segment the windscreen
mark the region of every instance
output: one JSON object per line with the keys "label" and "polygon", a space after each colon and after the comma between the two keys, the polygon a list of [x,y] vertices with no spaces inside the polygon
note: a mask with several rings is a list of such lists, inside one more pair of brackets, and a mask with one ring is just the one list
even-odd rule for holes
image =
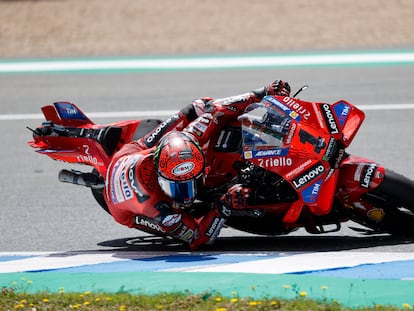
{"label": "windscreen", "polygon": [[261,101],[263,102],[252,104],[246,109],[246,113],[242,115],[239,119],[242,123],[242,133],[244,149],[246,151],[273,149],[274,148],[283,147],[285,138],[289,130],[290,126],[292,120],[285,112],[278,108],[273,106],[267,101]]}

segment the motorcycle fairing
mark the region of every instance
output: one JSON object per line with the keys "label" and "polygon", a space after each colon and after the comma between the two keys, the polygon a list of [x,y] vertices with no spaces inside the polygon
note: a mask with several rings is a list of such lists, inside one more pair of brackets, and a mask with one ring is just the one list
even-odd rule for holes
{"label": "motorcycle fairing", "polygon": [[365,114],[359,109],[353,105],[343,100],[341,100],[331,105],[324,103],[320,103],[320,110],[324,118],[327,127],[333,137],[341,141],[341,142],[345,147],[349,146],[356,134],[365,118]]}
{"label": "motorcycle fairing", "polygon": [[362,194],[374,189],[382,183],[385,175],[385,168],[373,161],[352,155],[351,155],[341,163],[341,173],[338,185],[341,190],[342,188],[342,193],[346,192],[348,197],[358,199]]}
{"label": "motorcycle fairing", "polygon": [[107,166],[109,163],[109,158],[106,154],[102,146],[96,141],[90,138],[52,136],[48,136],[47,139],[47,143],[41,141],[37,143],[33,143],[30,145],[34,148],[40,148],[35,152],[42,154],[44,154],[55,160],[71,163],[87,164],[97,169],[101,174],[105,174]]}
{"label": "motorcycle fairing", "polygon": [[34,131],[33,141],[29,142],[30,146],[37,149],[36,152],[46,155],[55,160],[73,163],[78,163],[93,166],[104,177],[111,155],[124,144],[132,140],[141,121],[139,120],[121,121],[105,125],[96,125],[74,104],[70,102],[56,102],[51,105],[42,107],[42,111],[47,121],[41,124],[43,125]]}
{"label": "motorcycle fairing", "polygon": [[74,103],[68,102],[56,102],[51,105],[45,106],[41,108],[44,115],[47,121],[51,121],[55,124],[66,126],[75,126],[92,125],[94,124]]}
{"label": "motorcycle fairing", "polygon": [[[241,116],[243,141],[243,154],[245,159],[257,165],[280,175],[290,183],[299,195],[298,201],[294,203],[284,217],[285,223],[295,223],[306,204],[315,215],[323,215],[329,213],[333,200],[333,196],[339,176],[337,163],[333,166],[334,159],[338,157],[337,152],[350,144],[364,119],[364,113],[351,104],[342,100],[333,104],[305,102],[294,98],[274,96],[267,96],[259,103],[253,104],[246,109],[246,114]],[[272,135],[272,129],[275,133],[277,140],[266,137]],[[264,114],[258,110],[265,108]],[[276,141],[276,146],[271,144]]]}

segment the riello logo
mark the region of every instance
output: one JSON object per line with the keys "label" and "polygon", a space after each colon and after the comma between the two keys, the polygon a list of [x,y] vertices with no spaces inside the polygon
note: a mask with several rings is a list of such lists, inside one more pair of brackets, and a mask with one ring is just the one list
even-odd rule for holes
{"label": "riello logo", "polygon": [[317,178],[322,175],[325,171],[325,168],[322,163],[318,163],[305,172],[293,179],[292,182],[295,188],[298,189],[309,183],[311,181]]}

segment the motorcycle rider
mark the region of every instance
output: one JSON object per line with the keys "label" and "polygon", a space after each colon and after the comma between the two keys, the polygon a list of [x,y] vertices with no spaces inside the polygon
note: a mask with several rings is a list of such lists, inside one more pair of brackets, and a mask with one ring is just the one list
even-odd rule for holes
{"label": "motorcycle rider", "polygon": [[290,85],[278,79],[269,85],[241,95],[221,99],[201,98],[182,109],[176,114],[160,124],[153,130],[138,140],[125,145],[113,156],[106,175],[105,200],[111,214],[116,221],[126,226],[158,235],[169,236],[188,243],[193,250],[204,244],[211,244],[217,237],[232,209],[241,209],[246,207],[246,198],[249,194],[249,189],[237,184],[230,187],[225,195],[209,209],[210,210],[199,218],[188,212],[188,207],[193,206],[197,196],[197,189],[202,186],[204,180],[208,174],[208,164],[202,148],[214,134],[218,132],[223,125],[243,114],[246,107],[252,103],[259,102],[266,95],[290,96]]}

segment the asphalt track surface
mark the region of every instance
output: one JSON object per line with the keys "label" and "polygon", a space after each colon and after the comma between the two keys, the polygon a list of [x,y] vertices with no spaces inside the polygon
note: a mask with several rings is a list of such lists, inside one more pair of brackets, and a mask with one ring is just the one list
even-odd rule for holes
{"label": "asphalt track surface", "polygon": [[[177,110],[195,98],[203,96],[220,97],[238,94],[266,84],[277,78],[289,81],[294,90],[306,83],[311,87],[299,96],[306,100],[333,102],[342,98],[364,107],[375,105],[390,106],[385,110],[367,109],[365,122],[349,151],[374,160],[413,179],[414,175],[413,148],[413,109],[392,109],[395,104],[413,104],[414,67],[410,65],[389,66],[347,66],[219,70],[191,70],[160,72],[114,73],[96,74],[92,73],[14,74],[0,75],[0,98],[2,110],[0,114],[25,114],[40,113],[40,107],[58,100],[74,101],[85,113],[92,112]],[[185,247],[174,244],[166,244],[161,240],[117,224],[96,204],[88,189],[61,183],[57,180],[58,171],[63,168],[72,168],[66,164],[55,162],[34,152],[26,143],[31,139],[31,134],[25,127],[35,128],[42,120],[26,119],[0,121],[1,144],[0,179],[0,225],[1,231],[0,248],[1,252],[38,251],[77,251],[82,252],[126,250],[155,252],[162,251],[183,251]],[[281,237],[259,237],[228,229],[224,229],[211,251],[271,252],[290,251],[328,251],[337,250],[414,252],[414,239],[385,236],[366,236],[351,230],[346,223],[341,231],[333,234],[313,236],[300,231],[292,235]],[[95,123],[114,122],[120,118],[98,118]]]}

